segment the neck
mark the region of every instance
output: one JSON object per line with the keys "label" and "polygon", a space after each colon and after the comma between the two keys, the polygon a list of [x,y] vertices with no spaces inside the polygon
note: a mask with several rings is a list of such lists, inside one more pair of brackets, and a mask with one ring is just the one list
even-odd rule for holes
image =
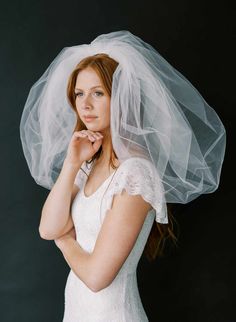
{"label": "neck", "polygon": [[100,155],[99,159],[97,159],[97,163],[99,163],[108,164],[109,162],[112,151],[111,148],[111,139],[110,132],[107,131],[106,133],[103,132],[102,151]]}

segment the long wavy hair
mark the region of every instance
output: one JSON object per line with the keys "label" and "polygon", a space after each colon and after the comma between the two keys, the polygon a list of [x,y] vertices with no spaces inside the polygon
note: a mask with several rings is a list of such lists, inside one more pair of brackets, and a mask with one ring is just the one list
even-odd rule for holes
{"label": "long wavy hair", "polygon": [[[97,74],[110,97],[111,97],[112,85],[112,79],[113,75],[119,63],[104,53],[100,53],[95,55],[89,56],[80,61],[75,68],[71,74],[68,81],[67,88],[67,95],[69,102],[77,117],[77,121],[73,132],[87,129],[85,125],[80,118],[77,110],[75,102],[76,98],[74,90],[75,88],[77,76],[81,70],[83,70],[89,67],[93,69]],[[168,224],[164,224],[158,223],[154,220],[149,236],[144,249],[144,253],[146,257],[150,262],[156,259],[157,256],[162,256],[166,240],[170,239],[176,246],[178,238],[174,235],[174,221],[177,223],[172,213],[172,204],[167,204],[168,218]],[[117,158],[110,139],[110,147],[112,152],[110,157],[109,164],[113,169],[117,169],[113,161]],[[93,156],[90,160],[86,161],[86,165],[92,162],[96,159],[98,159],[102,152],[102,145],[97,152]]]}

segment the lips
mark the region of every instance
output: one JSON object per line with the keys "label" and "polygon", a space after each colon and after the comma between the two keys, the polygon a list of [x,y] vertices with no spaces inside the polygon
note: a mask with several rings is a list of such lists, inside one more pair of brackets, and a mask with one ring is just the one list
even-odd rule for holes
{"label": "lips", "polygon": [[84,115],[85,118],[96,118],[96,116],[92,115]]}
{"label": "lips", "polygon": [[91,115],[85,115],[84,117],[85,121],[88,121],[86,122],[94,120],[98,117]]}

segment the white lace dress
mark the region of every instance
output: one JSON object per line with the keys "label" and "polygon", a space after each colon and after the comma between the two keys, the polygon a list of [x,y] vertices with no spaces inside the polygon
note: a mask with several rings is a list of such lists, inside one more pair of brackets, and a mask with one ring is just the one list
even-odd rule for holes
{"label": "white lace dress", "polygon": [[[162,202],[162,192],[161,187],[158,183],[158,178],[150,162],[142,158],[135,157],[122,162],[117,170],[111,174],[93,194],[87,197],[84,195],[84,188],[87,178],[86,174],[80,169],[75,179],[75,183],[80,189],[73,202],[72,207],[72,216],[76,230],[77,240],[81,247],[87,251],[92,252],[105,215],[107,210],[111,208],[113,195],[121,193],[124,188],[130,194],[141,194],[146,201],[150,202],[153,208],[149,212],[146,217],[145,221],[132,250],[115,278],[109,286],[98,292],[94,292],[88,288],[78,276],[71,270],[68,276],[65,288],[65,302],[63,322],[142,322],[149,321],[142,304],[138,289],[136,271],[137,266],[156,216],[159,222],[167,223],[166,211],[163,211]],[[88,175],[92,167],[88,170],[84,162],[82,167]]]}

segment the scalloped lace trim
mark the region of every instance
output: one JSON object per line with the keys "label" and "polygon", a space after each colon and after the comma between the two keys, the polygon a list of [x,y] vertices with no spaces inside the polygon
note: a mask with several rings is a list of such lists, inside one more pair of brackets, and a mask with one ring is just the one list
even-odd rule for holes
{"label": "scalloped lace trim", "polygon": [[119,167],[115,176],[114,175],[115,180],[110,186],[108,192],[108,198],[107,209],[111,209],[112,201],[114,194],[121,194],[124,188],[130,195],[136,195],[140,194],[144,200],[151,204],[156,213],[156,221],[163,223],[168,223],[168,219],[166,211],[166,206],[164,202],[164,197],[161,182],[157,174],[152,165],[148,160],[138,158],[131,158],[135,160],[130,159],[125,161],[126,162],[126,166]]}

